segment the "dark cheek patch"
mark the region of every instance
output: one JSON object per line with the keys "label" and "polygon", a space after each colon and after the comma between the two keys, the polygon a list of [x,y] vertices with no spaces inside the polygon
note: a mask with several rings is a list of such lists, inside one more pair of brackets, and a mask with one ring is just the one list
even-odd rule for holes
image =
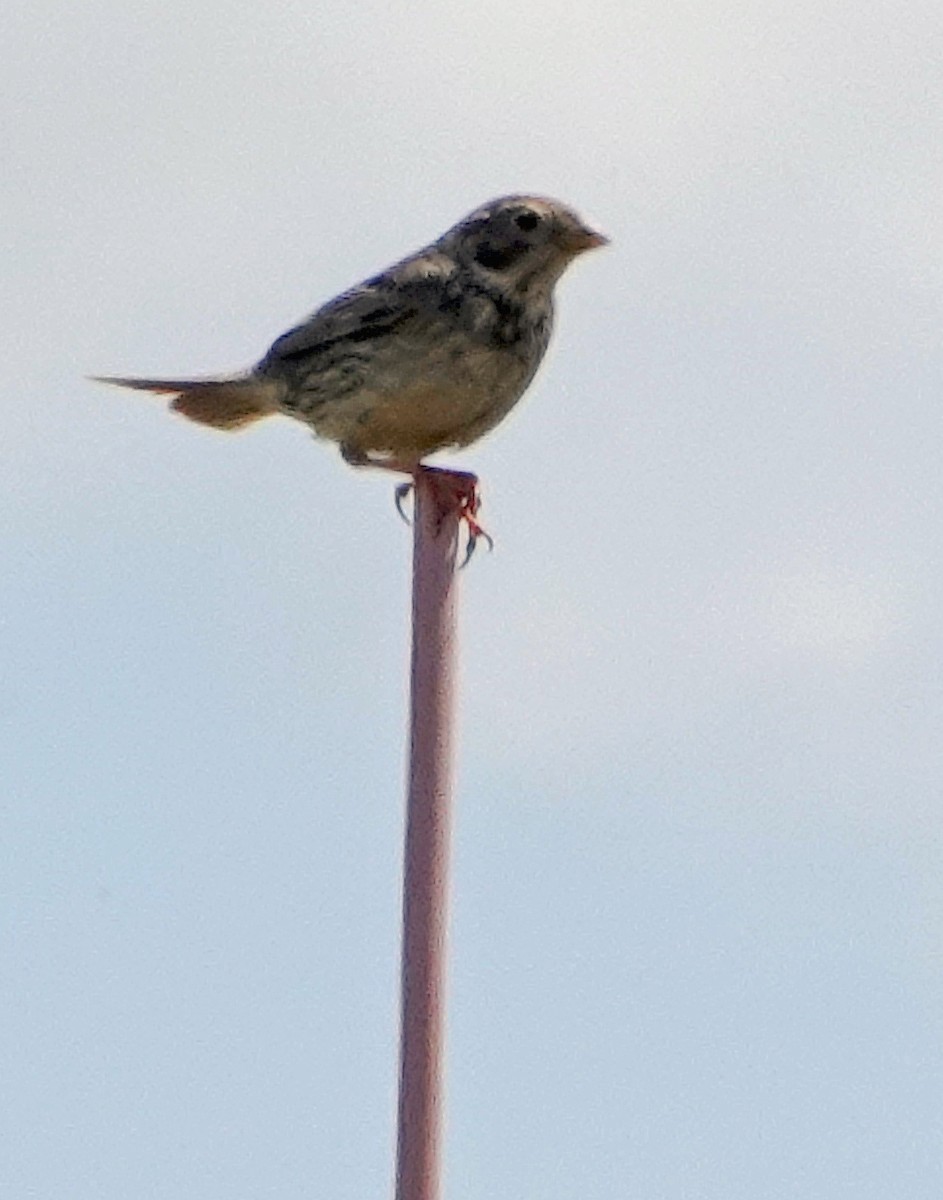
{"label": "dark cheek patch", "polygon": [[479,247],[475,255],[476,262],[488,269],[500,271],[507,269],[522,258],[530,249],[529,244],[523,241],[516,241],[512,243],[503,245],[485,241]]}

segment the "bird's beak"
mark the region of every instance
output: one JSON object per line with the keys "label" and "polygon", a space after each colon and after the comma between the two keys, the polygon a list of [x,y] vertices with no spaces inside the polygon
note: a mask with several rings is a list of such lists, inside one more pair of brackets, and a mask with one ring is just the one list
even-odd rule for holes
{"label": "bird's beak", "polygon": [[559,239],[560,244],[566,252],[575,255],[594,248],[598,248],[609,244],[610,239],[601,233],[584,226],[578,226],[563,231]]}

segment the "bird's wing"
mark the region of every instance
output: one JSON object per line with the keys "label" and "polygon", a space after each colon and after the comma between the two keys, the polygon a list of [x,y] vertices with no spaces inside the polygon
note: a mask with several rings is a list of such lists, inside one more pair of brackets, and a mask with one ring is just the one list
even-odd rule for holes
{"label": "bird's wing", "polygon": [[337,297],[274,342],[260,365],[261,370],[277,370],[279,364],[382,337],[406,327],[430,309],[430,302],[441,288],[446,275],[442,265],[428,256],[416,256]]}

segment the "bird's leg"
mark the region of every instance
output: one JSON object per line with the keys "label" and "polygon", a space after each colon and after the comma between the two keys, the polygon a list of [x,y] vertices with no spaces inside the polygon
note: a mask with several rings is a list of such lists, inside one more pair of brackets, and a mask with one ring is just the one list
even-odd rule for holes
{"label": "bird's leg", "polygon": [[403,459],[390,456],[374,456],[347,443],[341,443],[340,448],[342,456],[347,463],[356,467],[371,467],[411,475],[415,474],[420,465],[419,459]]}
{"label": "bird's leg", "polygon": [[395,490],[395,501],[398,512],[407,521],[402,504],[416,484],[420,476],[434,487],[442,511],[454,510],[466,527],[468,539],[462,568],[470,561],[480,538],[493,550],[494,541],[478,522],[477,515],[480,505],[478,477],[472,473],[429,466],[420,462],[390,457],[375,457],[346,445],[341,445],[341,452],[346,462],[359,467],[371,467],[411,475],[413,481],[399,484]]}
{"label": "bird's leg", "polygon": [[[409,475],[414,477],[419,467],[418,460],[413,461],[382,457],[374,457],[343,442],[340,447],[342,456],[346,462],[355,467],[372,467]],[[406,524],[410,524],[409,520],[403,508],[403,503],[413,487],[413,483],[407,482],[397,486],[394,494],[397,511]]]}

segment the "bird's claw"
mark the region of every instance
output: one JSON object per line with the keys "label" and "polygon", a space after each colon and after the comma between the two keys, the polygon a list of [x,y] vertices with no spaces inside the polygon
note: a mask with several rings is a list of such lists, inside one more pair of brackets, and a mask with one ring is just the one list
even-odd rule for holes
{"label": "bird's claw", "polygon": [[415,485],[411,482],[406,482],[397,486],[395,490],[395,505],[398,513],[404,522],[408,525],[413,524],[403,508],[403,503],[413,490]]}
{"label": "bird's claw", "polygon": [[475,518],[474,514],[477,510],[478,504],[478,497],[476,492],[474,509],[469,508],[460,512],[460,520],[464,521],[467,531],[467,538],[464,557],[459,566],[460,570],[465,568],[470,561],[476,549],[479,540],[484,540],[490,553],[494,548],[494,540],[480,525]]}
{"label": "bird's claw", "polygon": [[[477,519],[480,502],[477,477],[470,473],[420,466],[419,470],[427,476],[433,476],[440,491],[447,491],[447,503],[466,527],[467,535],[464,557],[458,568],[463,570],[470,561],[480,541],[484,541],[491,552],[494,548],[494,540],[481,526]],[[397,485],[394,495],[397,512],[407,524],[412,524],[403,507],[404,502],[416,486],[415,480]]]}

